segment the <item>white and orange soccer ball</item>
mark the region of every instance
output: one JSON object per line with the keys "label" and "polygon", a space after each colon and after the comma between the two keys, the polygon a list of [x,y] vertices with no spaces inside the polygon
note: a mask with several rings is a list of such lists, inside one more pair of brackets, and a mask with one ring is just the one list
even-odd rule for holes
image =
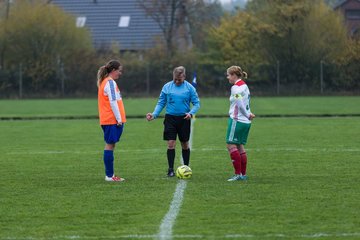
{"label": "white and orange soccer ball", "polygon": [[179,166],[176,170],[176,176],[180,179],[187,179],[191,178],[192,174],[192,171],[190,167],[186,165],[181,165],[183,166]]}

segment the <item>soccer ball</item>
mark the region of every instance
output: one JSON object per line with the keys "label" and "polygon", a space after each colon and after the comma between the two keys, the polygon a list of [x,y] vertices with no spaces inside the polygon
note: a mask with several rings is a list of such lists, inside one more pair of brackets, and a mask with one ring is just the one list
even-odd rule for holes
{"label": "soccer ball", "polygon": [[176,176],[180,179],[187,179],[191,178],[192,174],[192,171],[190,167],[186,165],[181,165],[183,166],[179,166],[176,170]]}

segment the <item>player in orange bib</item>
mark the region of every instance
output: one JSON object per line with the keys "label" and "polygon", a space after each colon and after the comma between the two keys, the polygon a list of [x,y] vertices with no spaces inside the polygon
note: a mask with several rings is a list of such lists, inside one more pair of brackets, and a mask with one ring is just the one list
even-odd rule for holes
{"label": "player in orange bib", "polygon": [[124,181],[126,179],[116,176],[115,177],[113,164],[114,160],[114,153],[115,144],[119,141],[123,131],[126,118],[125,110],[120,91],[115,81],[117,79],[122,75],[123,68],[119,61],[115,60],[111,60],[105,65],[100,67],[97,74],[98,96],[98,107],[100,124],[104,133],[105,147],[103,157],[105,169],[105,181],[116,182]]}

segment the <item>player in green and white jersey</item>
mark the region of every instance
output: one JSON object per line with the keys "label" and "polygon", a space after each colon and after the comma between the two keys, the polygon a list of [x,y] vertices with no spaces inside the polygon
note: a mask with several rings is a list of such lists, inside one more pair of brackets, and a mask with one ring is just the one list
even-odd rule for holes
{"label": "player in green and white jersey", "polygon": [[244,146],[246,143],[251,125],[251,121],[255,116],[250,109],[250,92],[248,87],[244,80],[247,78],[247,73],[243,71],[239,66],[232,66],[227,69],[227,78],[233,86],[231,87],[230,104],[228,125],[226,137],[227,148],[229,152],[235,172],[234,176],[230,177],[227,181],[246,180],[247,178],[246,174],[247,158]]}

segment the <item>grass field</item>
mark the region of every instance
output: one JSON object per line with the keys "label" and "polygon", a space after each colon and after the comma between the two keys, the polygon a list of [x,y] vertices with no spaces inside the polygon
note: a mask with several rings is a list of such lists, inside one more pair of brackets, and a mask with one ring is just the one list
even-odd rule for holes
{"label": "grass field", "polygon": [[[345,114],[360,115],[360,97],[356,96],[347,96],[329,97],[326,96],[322,97],[253,97],[251,101],[252,108],[257,115],[310,115]],[[38,117],[75,116],[79,117],[90,116],[97,116],[97,99],[83,99],[45,100],[41,99],[29,100],[0,100],[0,118],[13,117]],[[227,98],[201,98],[201,109],[198,115],[227,116],[228,107],[229,103]],[[157,99],[151,98],[135,99],[124,99],[127,115],[130,116],[145,116],[146,113],[153,110]]]}
{"label": "grass field", "polygon": [[[171,235],[161,239],[360,239],[360,182],[359,177],[360,161],[360,117],[324,117],[258,118],[254,120],[247,145],[249,181],[228,183],[226,179],[232,174],[232,166],[225,148],[224,138],[227,118],[205,118],[200,116],[195,120],[191,161],[194,177],[187,181],[181,207],[174,224]],[[108,183],[104,181],[102,157],[103,143],[101,130],[96,119],[63,120],[0,120],[0,239],[158,239],[159,229],[172,201],[175,189],[181,180],[165,178],[167,165],[165,156],[166,146],[162,139],[162,119],[148,122],[143,119],[129,119],[115,153],[115,171],[127,179],[125,183]],[[359,114],[359,97],[345,98],[267,98],[254,100],[253,111],[259,114],[325,114]],[[96,114],[96,100],[55,100],[49,101],[29,100],[25,101],[0,101],[0,116],[83,116]],[[220,115],[227,111],[227,99],[204,99],[201,110],[204,115],[214,112]],[[153,109],[154,99],[137,100],[132,99],[126,106],[130,115],[141,115]],[[181,151],[177,147],[177,160]],[[85,106],[77,111],[75,106]],[[302,106],[295,109],[290,106]]]}

